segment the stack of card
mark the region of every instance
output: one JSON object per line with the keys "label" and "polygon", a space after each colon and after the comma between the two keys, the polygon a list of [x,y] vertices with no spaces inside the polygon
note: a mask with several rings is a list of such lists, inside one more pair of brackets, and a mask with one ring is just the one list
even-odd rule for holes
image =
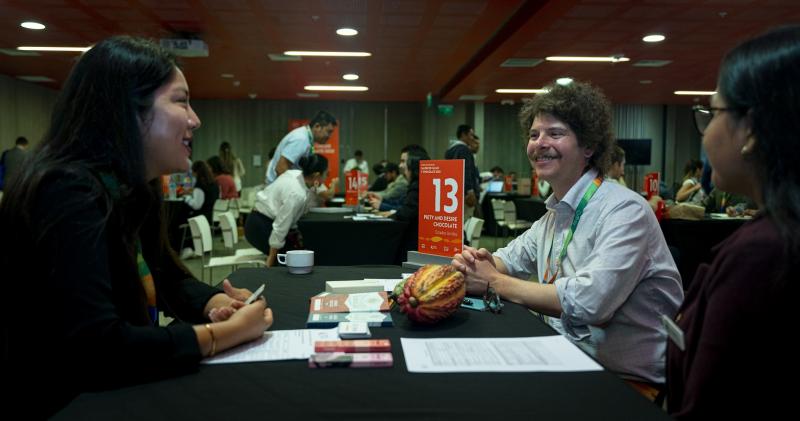
{"label": "stack of card", "polygon": [[371,339],[369,340],[355,340],[321,341],[315,342],[315,352],[309,359],[309,367],[314,368],[345,367],[361,368],[366,367],[390,367],[394,364],[391,352],[391,345],[389,339]]}

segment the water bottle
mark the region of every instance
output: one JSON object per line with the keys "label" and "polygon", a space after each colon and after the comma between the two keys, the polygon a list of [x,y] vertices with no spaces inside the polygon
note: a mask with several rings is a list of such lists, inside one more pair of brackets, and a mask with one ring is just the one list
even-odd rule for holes
{"label": "water bottle", "polygon": [[170,177],[168,191],[169,195],[169,199],[176,199],[177,188],[177,184],[176,183],[172,177]]}

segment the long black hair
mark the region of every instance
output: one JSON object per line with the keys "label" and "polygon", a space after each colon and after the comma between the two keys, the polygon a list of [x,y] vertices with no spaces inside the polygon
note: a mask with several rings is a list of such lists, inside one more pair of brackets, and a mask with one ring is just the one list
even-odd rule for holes
{"label": "long black hair", "polygon": [[800,26],[789,26],[776,29],[740,44],[728,53],[723,60],[718,80],[719,92],[733,116],[738,119],[750,119],[752,135],[756,138],[756,146],[751,156],[757,167],[765,213],[776,225],[784,243],[783,267],[779,268],[779,279],[786,279],[798,273],[796,265],[800,258],[800,184],[800,143],[800,118],[800,80]]}
{"label": "long black hair", "polygon": [[[6,193],[0,209],[0,232],[31,231],[33,247],[50,232],[52,228],[62,222],[58,217],[41,221],[32,219],[33,209],[41,205],[41,191],[64,177],[95,181],[86,187],[86,195],[66,203],[59,203],[63,215],[69,215],[89,201],[99,203],[106,215],[93,229],[113,219],[120,230],[117,234],[124,244],[135,268],[135,244],[146,218],[157,214],[161,204],[160,187],[146,179],[142,128],[149,124],[156,90],[171,80],[176,73],[177,63],[172,55],[155,44],[144,39],[117,35],[100,42],[84,54],[73,68],[54,105],[49,129]],[[142,235],[155,235],[162,249],[166,246],[164,226]],[[4,239],[1,253],[6,256],[10,240]]]}

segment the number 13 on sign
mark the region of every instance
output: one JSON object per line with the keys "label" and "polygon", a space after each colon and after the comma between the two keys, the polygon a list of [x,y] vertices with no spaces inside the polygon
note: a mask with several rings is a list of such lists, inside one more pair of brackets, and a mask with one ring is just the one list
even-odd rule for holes
{"label": "number 13 on sign", "polygon": [[441,203],[442,201],[442,181],[444,181],[444,187],[449,190],[445,192],[446,196],[446,200],[450,202],[445,205],[443,211],[446,213],[455,213],[458,209],[458,184],[456,180],[452,178],[447,178],[443,180],[439,178],[434,178],[432,181],[435,189],[434,196],[434,210],[441,213],[442,209]]}

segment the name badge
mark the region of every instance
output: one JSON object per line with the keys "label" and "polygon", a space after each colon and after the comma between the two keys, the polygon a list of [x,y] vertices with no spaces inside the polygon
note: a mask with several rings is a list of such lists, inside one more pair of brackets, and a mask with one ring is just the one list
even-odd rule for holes
{"label": "name badge", "polygon": [[672,319],[664,315],[661,315],[661,320],[663,325],[666,330],[668,336],[672,341],[681,351],[685,351],[685,346],[684,333],[680,327],[672,321]]}

